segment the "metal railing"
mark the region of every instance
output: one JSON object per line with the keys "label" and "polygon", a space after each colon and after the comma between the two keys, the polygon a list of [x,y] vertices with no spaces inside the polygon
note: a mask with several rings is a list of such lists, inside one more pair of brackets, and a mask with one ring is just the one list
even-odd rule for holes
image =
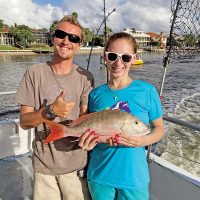
{"label": "metal railing", "polygon": [[[200,125],[195,123],[193,123],[186,121],[171,117],[170,117],[166,115],[164,115],[163,118],[163,120],[174,124],[182,126],[195,130],[200,131]],[[148,146],[147,155],[147,159],[150,163],[151,160],[150,157],[151,149],[151,145]]]}
{"label": "metal railing", "polygon": [[10,91],[8,92],[0,92],[0,95],[13,94],[17,93],[15,92],[17,91]]}
{"label": "metal railing", "polygon": [[185,121],[171,117],[165,115],[163,118],[164,120],[178,125],[184,126],[188,128],[190,128],[194,130],[200,131],[200,125],[198,124],[193,123]]}

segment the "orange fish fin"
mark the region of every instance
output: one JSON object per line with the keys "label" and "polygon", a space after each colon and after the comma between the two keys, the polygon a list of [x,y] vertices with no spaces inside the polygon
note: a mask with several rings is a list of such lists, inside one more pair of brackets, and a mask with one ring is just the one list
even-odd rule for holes
{"label": "orange fish fin", "polygon": [[50,133],[44,141],[43,139],[43,143],[47,144],[48,143],[62,138],[65,137],[66,134],[64,133],[64,129],[66,133],[66,128],[64,127],[65,126],[54,122],[49,121],[51,122],[47,122],[47,124],[49,127],[51,131]]}

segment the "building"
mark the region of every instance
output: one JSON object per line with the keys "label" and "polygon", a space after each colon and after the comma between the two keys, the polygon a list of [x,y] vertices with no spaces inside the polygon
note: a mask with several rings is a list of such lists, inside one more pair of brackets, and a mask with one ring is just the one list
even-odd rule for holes
{"label": "building", "polygon": [[162,32],[160,34],[153,32],[147,32],[149,33],[145,33],[148,34],[151,38],[151,44],[152,48],[154,46],[158,48],[165,49],[167,45],[167,38],[168,38],[167,34],[166,34]]}
{"label": "building", "polygon": [[4,46],[5,45],[12,45],[10,46],[14,45],[14,38],[9,32],[9,28],[8,27],[4,27],[2,31],[1,33],[0,31],[0,45]]}
{"label": "building", "polygon": [[[51,45],[51,36],[49,32],[45,31],[44,31],[33,29],[32,31],[34,35],[36,40],[31,44],[44,45]],[[13,36],[9,33],[9,29],[8,27],[4,27],[2,32],[0,32],[0,45],[5,46],[3,45],[7,45],[14,46],[15,44],[15,40]]]}
{"label": "building", "polygon": [[46,44],[47,45],[51,45],[51,36],[49,32],[45,31],[37,30],[35,29],[31,31],[34,33],[36,40],[33,44],[42,45]]}
{"label": "building", "polygon": [[124,31],[125,32],[131,35],[135,38],[136,42],[137,42],[138,48],[143,49],[141,48],[145,48],[149,46],[150,46],[151,39],[150,35],[147,34],[142,31],[138,31],[133,28],[128,28],[124,29]]}

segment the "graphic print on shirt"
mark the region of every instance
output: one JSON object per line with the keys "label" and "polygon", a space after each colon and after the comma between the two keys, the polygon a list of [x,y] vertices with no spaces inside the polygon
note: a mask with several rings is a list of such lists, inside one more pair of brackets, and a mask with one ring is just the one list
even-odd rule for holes
{"label": "graphic print on shirt", "polygon": [[124,111],[130,113],[131,111],[127,102],[121,101],[118,102],[112,106],[107,109],[113,110],[120,109],[118,110]]}

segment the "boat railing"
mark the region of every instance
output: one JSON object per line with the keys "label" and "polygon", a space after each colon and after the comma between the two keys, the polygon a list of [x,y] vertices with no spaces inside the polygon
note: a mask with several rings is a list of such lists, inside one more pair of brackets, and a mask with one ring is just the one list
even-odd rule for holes
{"label": "boat railing", "polygon": [[185,121],[175,118],[167,116],[166,114],[163,118],[164,120],[178,125],[187,127],[188,128],[195,130],[200,131],[200,125],[198,124]]}
{"label": "boat railing", "polygon": [[[163,119],[164,121],[172,123],[178,125],[191,129],[198,131],[200,131],[200,126],[199,124],[186,121],[182,120],[172,117],[165,115],[164,114]],[[149,162],[150,160],[151,146],[149,146],[147,154],[147,158]],[[179,156],[177,155],[173,154],[175,155],[173,156]]]}
{"label": "boat railing", "polygon": [[9,91],[7,92],[0,92],[0,95],[3,95],[14,94],[17,92],[15,91]]}

